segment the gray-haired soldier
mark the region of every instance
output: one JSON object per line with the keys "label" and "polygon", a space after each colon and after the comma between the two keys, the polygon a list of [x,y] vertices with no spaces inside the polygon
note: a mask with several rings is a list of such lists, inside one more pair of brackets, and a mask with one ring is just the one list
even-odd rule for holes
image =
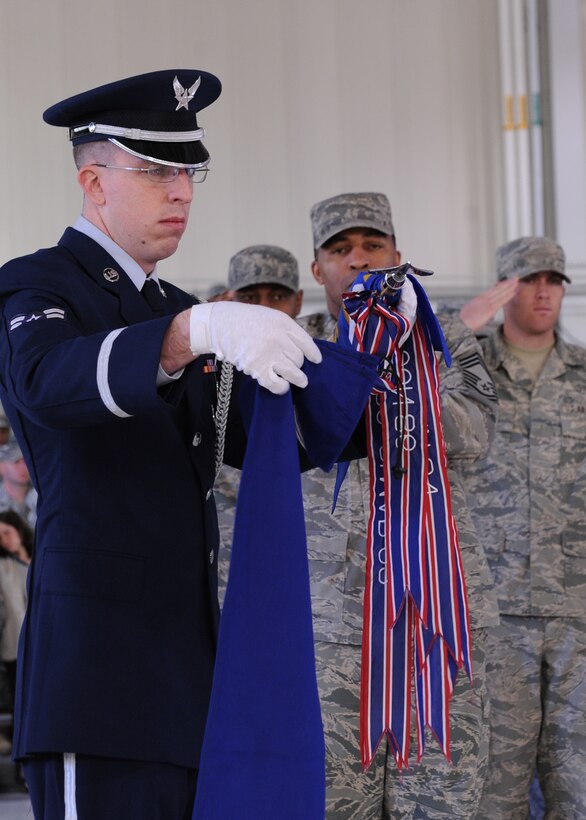
{"label": "gray-haired soldier", "polygon": [[501,626],[490,629],[487,646],[487,676],[491,705],[491,747],[488,784],[482,807],[482,818],[527,818],[529,787],[536,764],[548,818],[586,818],[586,349],[562,342],[555,330],[568,280],[562,247],[549,238],[524,236],[497,249],[496,262],[499,283],[464,306],[461,316],[477,332],[503,307],[504,323],[481,339],[486,363],[496,384],[500,408],[495,441],[487,459],[469,467],[466,482],[477,525],[483,536],[499,599]]}
{"label": "gray-haired soldier", "polygon": [[[302,307],[303,292],[299,287],[299,272],[297,260],[289,251],[279,246],[262,244],[246,247],[232,256],[229,263],[227,288],[234,300],[243,303],[260,305],[280,310],[295,319]],[[241,471],[224,464],[216,480],[214,492],[221,542],[218,560],[218,585],[220,604],[223,603],[229,568],[234,520]]]}
{"label": "gray-haired soldier", "polygon": [[[328,820],[379,820],[383,818],[475,818],[485,780],[488,752],[488,705],[484,682],[484,628],[498,622],[496,599],[491,592],[490,573],[468,511],[460,473],[462,464],[485,456],[494,430],[496,407],[495,387],[483,364],[477,340],[453,310],[440,316],[454,361],[451,369],[442,368],[443,425],[449,457],[449,475],[465,570],[472,622],[475,682],[473,687],[464,675],[460,675],[451,704],[451,736],[452,766],[446,762],[434,738],[429,737],[422,762],[399,775],[387,741],[383,741],[368,773],[361,772],[359,733],[359,706],[365,551],[369,496],[367,460],[352,462],[340,493],[335,513],[330,515],[335,474],[312,470],[302,476],[309,550],[317,670],[326,740],[326,814]],[[361,271],[400,264],[389,201],[383,193],[346,193],[317,203],[311,211],[315,257],[311,269],[316,280],[325,287],[327,312],[300,318],[300,323],[312,336],[326,338],[333,332],[342,304],[342,295]]]}

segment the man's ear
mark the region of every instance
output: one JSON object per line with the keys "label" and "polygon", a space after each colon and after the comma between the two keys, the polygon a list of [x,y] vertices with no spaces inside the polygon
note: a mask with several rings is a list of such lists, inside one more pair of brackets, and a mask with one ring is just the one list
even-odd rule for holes
{"label": "man's ear", "polygon": [[324,284],[323,280],[319,266],[318,261],[314,259],[311,264],[311,271],[315,279],[320,285]]}
{"label": "man's ear", "polygon": [[105,194],[101,184],[101,177],[95,166],[86,165],[80,168],[78,174],[78,182],[84,192],[85,197],[91,201],[96,205],[102,205],[105,201]]}
{"label": "man's ear", "polygon": [[298,316],[301,311],[303,300],[303,291],[301,288],[296,295],[294,311],[294,319]]}

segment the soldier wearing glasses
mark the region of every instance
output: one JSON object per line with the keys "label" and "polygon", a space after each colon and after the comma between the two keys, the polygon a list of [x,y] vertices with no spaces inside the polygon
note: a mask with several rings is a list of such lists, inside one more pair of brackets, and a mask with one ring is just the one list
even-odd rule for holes
{"label": "soldier wearing glasses", "polygon": [[[55,246],[7,263],[0,272],[0,298],[3,312],[0,372],[1,399],[39,493],[37,542],[29,576],[29,607],[21,638],[14,746],[16,758],[22,760],[36,818],[82,817],[86,820],[172,820],[191,817],[201,745],[211,685],[217,623],[217,522],[213,498],[216,384],[214,355],[232,361],[275,394],[306,385],[303,358],[319,362],[322,356],[311,338],[286,315],[263,307],[226,302],[203,304],[157,276],[157,264],[174,253],[187,226],[194,182],[204,181],[210,161],[195,114],[220,96],[220,80],[204,71],[178,69],[131,77],[64,100],[44,112],[47,124],[68,127],[84,201],[82,214]],[[237,424],[229,427],[224,458],[238,464],[244,444]]]}

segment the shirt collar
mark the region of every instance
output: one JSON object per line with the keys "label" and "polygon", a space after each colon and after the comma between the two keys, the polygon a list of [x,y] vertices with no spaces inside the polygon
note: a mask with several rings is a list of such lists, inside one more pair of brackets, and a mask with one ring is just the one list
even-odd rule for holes
{"label": "shirt collar", "polygon": [[[503,327],[501,324],[497,330],[490,335],[489,340],[490,349],[485,352],[485,357],[490,370],[491,366],[498,367],[502,366],[515,378],[519,377],[520,360],[508,349],[504,339]],[[571,346],[564,343],[556,332],[555,343],[546,361],[540,379],[545,373],[548,378],[553,378],[565,372],[567,366],[578,364],[582,365],[582,361],[575,362]]]}
{"label": "shirt collar", "polygon": [[[88,236],[101,246],[117,263],[129,277],[138,290],[140,291],[147,277],[142,269],[135,260],[109,237],[95,225],[82,215],[80,215],[73,226],[74,229]],[[158,283],[158,277],[155,268],[148,278],[153,279]]]}

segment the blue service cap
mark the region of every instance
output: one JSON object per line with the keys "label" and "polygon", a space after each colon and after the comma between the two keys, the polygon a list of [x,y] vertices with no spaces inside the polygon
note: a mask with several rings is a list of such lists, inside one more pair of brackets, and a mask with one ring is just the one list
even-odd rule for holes
{"label": "blue service cap", "polygon": [[51,125],[68,127],[69,138],[74,145],[92,141],[108,140],[129,153],[146,160],[181,167],[203,167],[209,162],[209,153],[201,141],[205,134],[204,129],[198,127],[196,113],[214,102],[221,93],[221,83],[215,75],[195,69],[169,69],[134,76],[98,87],[68,98],[48,108],[43,115],[44,121]]}

